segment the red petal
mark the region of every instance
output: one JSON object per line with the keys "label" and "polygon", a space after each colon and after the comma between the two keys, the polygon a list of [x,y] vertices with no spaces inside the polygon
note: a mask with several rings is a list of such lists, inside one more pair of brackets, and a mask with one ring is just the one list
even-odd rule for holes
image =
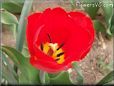
{"label": "red petal", "polygon": [[35,56],[32,56],[30,59],[30,63],[35,67],[38,69],[40,69],[44,71],[47,71],[49,73],[53,73],[58,72],[62,70],[64,70],[64,67],[66,66],[62,65],[58,65],[57,63],[52,63],[54,62],[48,61],[49,60],[45,59],[47,61],[41,60]]}
{"label": "red petal", "polygon": [[80,25],[80,27],[81,27],[88,30],[88,31],[91,35],[91,40],[93,43],[94,37],[95,33],[94,35],[95,31],[93,27],[93,24],[90,17],[85,13],[84,12],[80,12],[76,11],[78,12],[71,12],[67,14],[70,15],[73,20],[74,20],[76,24]]}
{"label": "red petal", "polygon": [[68,45],[65,45],[65,48],[67,52],[67,56],[70,58],[66,58],[68,59],[64,62],[68,63],[66,62],[72,62],[70,61],[76,60],[76,61],[80,60],[86,56],[86,55],[89,51],[91,47],[94,40],[94,34],[95,36],[94,32],[95,34],[94,30],[93,25],[91,20],[88,16],[81,12],[72,12],[67,14],[71,15],[68,17],[70,17],[74,20],[75,24],[76,28],[78,25],[80,26],[76,29],[75,27],[75,30],[73,30],[75,34],[74,33],[74,37],[70,37],[70,41],[66,44]]}
{"label": "red petal", "polygon": [[33,44],[33,40],[34,42],[33,38],[35,33],[38,28],[37,25],[40,21],[39,20],[39,15],[40,17],[41,13],[36,13],[31,15],[28,17],[27,29],[26,32],[27,37],[26,35],[27,39],[28,45],[28,47],[31,54],[34,53]]}
{"label": "red petal", "polygon": [[43,13],[42,18],[41,16],[41,20],[43,20],[44,28],[42,29],[41,30],[39,34],[36,38],[37,38],[37,45],[39,45],[41,43],[46,42],[50,42],[47,34],[49,34],[51,37],[53,43],[57,43],[61,44],[65,39],[65,42],[68,38],[68,31],[65,32],[66,29],[67,31],[66,23],[65,23],[68,17],[66,12],[64,10],[60,8],[56,8],[52,10],[51,9],[50,13],[47,13],[47,15]]}
{"label": "red petal", "polygon": [[47,13],[48,15],[50,11],[50,8],[49,8],[47,9],[42,13],[44,14],[40,13],[35,13],[29,16],[28,17],[28,21],[26,33],[27,37],[28,47],[31,54],[35,53],[34,52],[34,49],[33,48],[34,44],[33,44],[36,32],[40,29],[43,24],[42,19],[41,21],[41,17],[42,15],[44,19],[45,18]]}
{"label": "red petal", "polygon": [[[27,31],[27,37],[29,50],[31,53],[31,58],[30,60],[32,65],[33,65],[37,68],[44,70],[48,72],[57,72],[67,68],[64,68],[69,65],[72,61],[77,61],[82,59],[89,51],[92,45],[94,38],[94,30],[93,25],[90,18],[83,13],[79,12],[74,12],[66,13],[63,9],[59,8],[56,8],[51,10],[49,9],[45,10],[42,14],[36,16],[36,18],[33,14],[30,19],[29,19]],[[44,54],[38,47],[39,47],[41,43],[49,42],[50,41],[48,35],[46,34],[49,34],[51,38],[53,43],[58,43],[59,45],[63,43],[65,43],[63,47],[62,48],[64,49],[66,57],[65,55],[65,59],[66,58],[64,63],[60,65],[55,62],[52,58]]]}

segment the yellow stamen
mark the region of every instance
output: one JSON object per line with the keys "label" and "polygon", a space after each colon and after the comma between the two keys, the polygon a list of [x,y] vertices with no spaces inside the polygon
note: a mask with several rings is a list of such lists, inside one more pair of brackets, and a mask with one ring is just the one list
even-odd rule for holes
{"label": "yellow stamen", "polygon": [[[65,52],[62,50],[62,48],[60,48],[59,50],[57,50],[59,47],[57,43],[53,44],[53,43],[45,43],[45,44],[43,44],[43,51],[45,54],[50,55],[58,64],[62,64],[64,62],[64,53],[63,52]],[[61,54],[62,53],[62,54]],[[60,54],[60,55],[59,54]],[[58,55],[59,55],[59,56]]]}
{"label": "yellow stamen", "polygon": [[46,55],[47,54],[50,48],[49,43],[45,43],[44,45],[43,43],[43,51]]}
{"label": "yellow stamen", "polygon": [[[57,56],[58,54],[64,52],[62,51],[64,50],[60,49],[58,50],[57,50],[53,53],[52,57],[55,59],[58,58]],[[60,58],[57,62],[60,64],[64,62],[64,54],[60,56],[59,55],[59,59]],[[57,46],[56,50],[57,48],[58,48]]]}

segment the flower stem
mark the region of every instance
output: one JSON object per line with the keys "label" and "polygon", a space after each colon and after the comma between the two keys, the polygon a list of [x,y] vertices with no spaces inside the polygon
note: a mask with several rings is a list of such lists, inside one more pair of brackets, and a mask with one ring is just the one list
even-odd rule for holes
{"label": "flower stem", "polygon": [[[31,9],[33,0],[28,0],[30,1],[26,0],[25,0],[22,11],[20,16],[19,23],[17,27],[18,33],[17,32],[16,45],[16,49],[20,51],[21,53],[22,51],[25,38],[25,32],[26,26],[25,28],[26,24],[26,18]],[[14,64],[14,68],[17,73],[18,69]]]}
{"label": "flower stem", "polygon": [[41,84],[45,84],[46,80],[45,82],[45,72],[41,70],[40,71],[39,75]]}
{"label": "flower stem", "polygon": [[16,43],[16,49],[20,51],[21,53],[22,51],[25,38],[25,34],[27,19],[26,18],[31,10],[33,0],[25,0],[23,8],[21,14],[19,21],[18,28],[17,26],[18,31]]}

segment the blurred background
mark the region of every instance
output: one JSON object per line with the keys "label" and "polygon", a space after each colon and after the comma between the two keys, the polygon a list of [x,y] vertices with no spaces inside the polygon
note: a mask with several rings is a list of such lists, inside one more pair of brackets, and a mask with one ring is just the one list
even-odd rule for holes
{"label": "blurred background", "polygon": [[[93,46],[91,50],[86,57],[86,58],[79,62],[79,66],[81,67],[82,72],[84,76],[84,83],[87,84],[94,84],[98,82],[100,80],[112,70],[113,70],[113,62],[114,64],[113,51],[114,53],[113,47],[114,41],[113,43],[114,25],[114,0],[34,0],[32,6],[32,8],[28,15],[33,13],[36,12],[41,12],[45,9],[49,7],[51,8],[58,7],[60,7],[59,6],[63,8],[67,11],[76,11],[78,10],[87,12],[93,21],[94,26],[96,31],[96,35],[95,40],[93,44]],[[1,6],[0,13],[2,14],[1,19],[2,24],[2,28],[0,32],[1,35],[0,40],[2,44],[3,45],[12,47],[16,47],[16,40],[17,28],[16,26],[19,22],[19,20],[24,3],[24,0],[5,0],[3,1]],[[26,56],[29,56],[28,51],[27,53],[26,38],[24,44],[25,45],[22,53]],[[9,58],[9,62],[13,65],[12,60],[11,62]],[[26,21],[27,16],[24,18]],[[4,82],[4,79],[2,79],[2,82]],[[28,0],[29,3],[30,0]],[[112,81],[111,83],[113,83]]]}

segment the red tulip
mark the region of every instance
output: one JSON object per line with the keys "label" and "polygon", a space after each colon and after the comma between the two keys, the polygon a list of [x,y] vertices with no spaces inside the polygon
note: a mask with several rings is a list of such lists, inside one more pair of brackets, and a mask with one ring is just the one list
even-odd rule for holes
{"label": "red tulip", "polygon": [[74,12],[65,12],[62,8],[58,7],[58,8],[51,9],[49,8],[44,11],[41,13],[35,13],[29,16],[28,17],[28,21],[26,33],[28,46],[31,57],[30,58],[30,63],[35,67],[38,69],[40,69],[49,73],[53,73],[60,72],[60,71],[68,69],[70,66],[71,68],[71,63],[74,61],[79,61],[83,59],[89,51],[92,46],[92,44],[94,40],[94,28],[92,22],[90,18],[86,13],[78,11]]}

